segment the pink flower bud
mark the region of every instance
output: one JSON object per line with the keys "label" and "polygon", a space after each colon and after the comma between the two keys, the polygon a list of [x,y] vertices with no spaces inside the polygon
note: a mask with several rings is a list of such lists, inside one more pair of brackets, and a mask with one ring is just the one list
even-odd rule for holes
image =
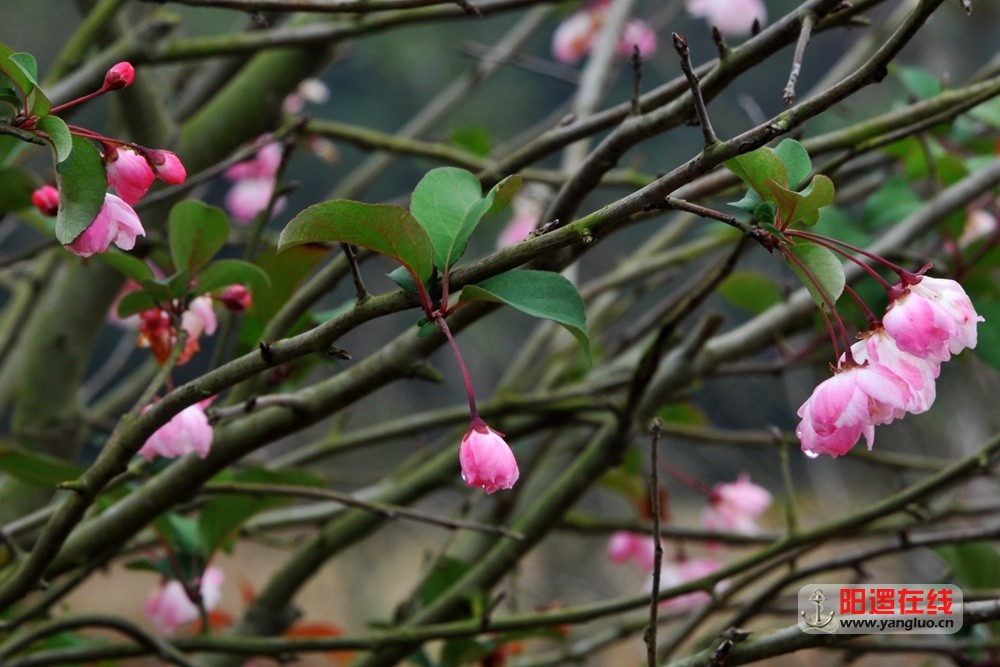
{"label": "pink flower bud", "polygon": [[166,183],[175,184],[183,183],[186,178],[186,171],[180,160],[174,153],[164,150],[154,150],[148,154],[158,177]]}
{"label": "pink flower bud", "polygon": [[713,487],[709,505],[704,514],[704,524],[707,530],[741,533],[750,535],[758,532],[756,520],[772,503],[772,496],[767,490],[751,482],[748,475],[742,473],[734,483],[717,484]]}
{"label": "pink flower bud", "polygon": [[113,186],[118,194],[126,203],[133,204],[137,202],[144,196],[155,179],[155,174],[144,156],[128,148],[113,148],[107,151],[104,157],[108,183]]}
{"label": "pink flower bud", "polygon": [[[197,607],[189,598],[181,581],[172,578],[151,593],[145,604],[145,612],[158,632],[164,635],[171,635],[181,627],[198,620],[199,612]],[[223,572],[218,568],[210,566],[204,570],[199,583],[199,590],[202,604],[207,611],[217,607],[221,597],[221,587],[224,577]]]}
{"label": "pink flower bud", "polygon": [[196,452],[202,459],[208,455],[213,439],[213,431],[204,409],[211,403],[212,399],[207,399],[184,409],[153,433],[137,453],[151,461],[157,456],[168,458],[175,458]]}
{"label": "pink flower bud", "polygon": [[59,205],[59,193],[57,189],[50,185],[45,185],[33,192],[31,198],[34,205],[43,215],[50,216],[54,216],[57,214]]}
{"label": "pink flower bud", "polygon": [[138,216],[132,208],[118,196],[108,193],[105,197],[105,202],[92,223],[71,243],[66,246],[71,252],[82,257],[88,257],[96,253],[104,252],[112,243],[124,250],[133,249],[137,235],[144,237],[145,233]]}
{"label": "pink flower bud", "polygon": [[219,297],[224,306],[229,310],[235,312],[241,312],[247,310],[252,303],[252,296],[245,286],[237,283],[226,288]]}
{"label": "pink flower bud", "polygon": [[106,74],[104,82],[104,87],[110,90],[116,90],[124,88],[132,84],[134,80],[135,74],[133,66],[127,61],[123,61],[110,68]]}
{"label": "pink flower bud", "polygon": [[487,493],[492,493],[500,489],[510,489],[518,479],[519,472],[514,455],[500,433],[490,428],[480,418],[475,417],[462,440],[459,455],[463,478],[467,485],[483,488]]}

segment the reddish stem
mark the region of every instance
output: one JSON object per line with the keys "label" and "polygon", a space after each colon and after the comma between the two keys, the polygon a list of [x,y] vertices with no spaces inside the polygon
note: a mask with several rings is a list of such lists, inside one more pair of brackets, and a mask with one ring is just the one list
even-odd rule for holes
{"label": "reddish stem", "polygon": [[480,417],[476,404],[470,376],[463,358],[455,340],[443,316],[439,315],[435,318],[437,322],[448,341],[452,349],[458,363],[466,388],[469,405],[470,413],[473,422]]}

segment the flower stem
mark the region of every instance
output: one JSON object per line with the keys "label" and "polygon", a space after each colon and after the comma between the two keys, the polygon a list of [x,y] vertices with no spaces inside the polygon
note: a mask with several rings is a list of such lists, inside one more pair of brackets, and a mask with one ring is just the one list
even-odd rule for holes
{"label": "flower stem", "polygon": [[470,415],[473,420],[477,419],[479,415],[476,405],[475,398],[470,376],[463,358],[455,340],[443,316],[437,315],[436,320],[449,343],[457,360],[466,388],[469,405]]}

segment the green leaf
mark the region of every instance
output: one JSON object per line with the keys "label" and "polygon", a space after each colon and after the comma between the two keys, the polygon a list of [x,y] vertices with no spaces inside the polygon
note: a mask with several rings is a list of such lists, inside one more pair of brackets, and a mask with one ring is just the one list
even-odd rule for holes
{"label": "green leaf", "polygon": [[461,301],[488,301],[506,304],[530,316],[553,320],[568,329],[579,342],[589,358],[590,354],[590,344],[587,329],[584,302],[573,284],[559,273],[534,270],[514,270],[493,277],[474,285],[467,285],[462,289]]}
{"label": "green leaf", "polygon": [[966,590],[973,589],[981,589],[988,590],[1000,587],[1000,555],[991,543],[983,541],[938,547],[933,549],[953,570],[958,581]]}
{"label": "green leaf", "polygon": [[31,195],[33,191],[39,187],[40,183],[34,173],[21,167],[0,167],[0,214],[19,210],[32,205]]}
{"label": "green leaf", "polygon": [[743,197],[738,201],[729,203],[729,205],[749,213],[753,214],[755,211],[763,202],[760,196],[753,189],[749,189]]}
{"label": "green leaf", "polygon": [[831,306],[836,303],[843,291],[845,284],[845,278],[843,266],[835,253],[828,249],[813,243],[799,241],[789,249],[801,263],[802,267],[794,262],[789,262],[792,268],[805,285],[816,304],[822,309],[829,309],[827,299]]}
{"label": "green leaf", "polygon": [[118,317],[123,319],[142,311],[158,307],[158,301],[148,291],[135,291],[125,294],[119,301],[117,311]]}
{"label": "green leaf", "polygon": [[833,202],[835,190],[832,180],[821,174],[814,177],[807,188],[800,193],[794,192],[781,186],[769,179],[766,184],[774,200],[778,205],[778,212],[782,221],[786,226],[798,221],[808,226],[815,225],[819,218],[819,210]]}
{"label": "green leaf", "polygon": [[440,663],[440,667],[460,667],[464,665],[478,664],[491,653],[492,648],[478,641],[468,638],[458,638],[446,641],[442,647]]}
{"label": "green leaf", "polygon": [[51,115],[47,115],[38,120],[37,127],[47,133],[56,158],[55,161],[58,164],[64,162],[69,156],[73,147],[72,136],[65,122],[57,116]]}
{"label": "green leaf", "polygon": [[449,589],[452,585],[463,577],[468,572],[469,566],[464,562],[450,556],[442,556],[435,562],[433,567],[424,580],[418,591],[418,598],[423,606],[428,606]]}
{"label": "green leaf", "polygon": [[478,179],[469,171],[453,167],[441,167],[429,171],[415,187],[411,200],[411,211],[413,216],[426,232],[434,246],[434,263],[442,272],[449,267],[449,258],[458,259],[454,252],[457,237],[464,226],[471,209],[482,200],[482,188]]}
{"label": "green leaf", "polygon": [[777,213],[777,205],[772,201],[763,201],[753,210],[753,218],[760,226],[769,226],[772,228],[777,229],[774,224]]}
{"label": "green leaf", "polygon": [[788,171],[783,162],[773,150],[767,147],[763,147],[750,152],[730,159],[724,162],[725,166],[741,179],[752,187],[762,199],[768,199],[769,192],[766,186],[766,182],[769,178],[783,187],[787,187],[789,182]]}
{"label": "green leaf", "polygon": [[790,139],[784,139],[774,148],[774,152],[786,167],[788,178],[788,188],[798,190],[812,169],[810,157],[804,146],[796,140]]}
{"label": "green leaf", "polygon": [[13,445],[0,442],[0,468],[4,473],[29,484],[42,487],[53,488],[60,483],[78,479],[85,471],[84,467],[77,466],[58,458],[34,452],[30,452]]}
{"label": "green leaf", "polygon": [[197,291],[201,293],[236,284],[243,284],[251,293],[254,301],[265,298],[270,290],[270,280],[265,272],[259,267],[247,261],[231,259],[213,261],[202,271],[197,280]]}
{"label": "green leaf", "polygon": [[197,273],[226,243],[229,233],[228,217],[220,208],[208,205],[198,200],[186,199],[173,206],[169,215],[169,242],[171,258],[176,269],[186,269],[192,273]]}
{"label": "green leaf", "polygon": [[523,180],[515,174],[504,179],[492,188],[485,197],[471,207],[455,234],[447,251],[445,262],[446,267],[452,266],[464,253],[471,234],[485,216],[501,210],[507,205],[521,186]]}
{"label": "green leaf", "polygon": [[909,93],[913,96],[919,99],[927,99],[939,95],[942,91],[941,83],[938,78],[926,70],[914,67],[900,67],[898,75]]}
{"label": "green leaf", "polygon": [[257,258],[256,263],[268,277],[271,288],[269,292],[262,295],[254,294],[252,312],[263,322],[269,321],[274,314],[285,304],[304,279],[329,253],[328,249],[312,246],[301,246],[290,248],[280,253],[270,249],[263,251]]}
{"label": "green leaf", "polygon": [[457,146],[465,149],[478,156],[483,157],[488,156],[492,148],[492,138],[489,132],[485,127],[478,126],[476,127],[463,127],[453,128],[451,134],[451,143]]}
{"label": "green leaf", "polygon": [[781,293],[772,279],[759,272],[746,270],[734,272],[720,284],[719,291],[722,297],[731,304],[744,309],[753,314],[759,314],[781,301]]}
{"label": "green leaf", "polygon": [[102,261],[137,283],[141,283],[148,280],[154,280],[155,276],[151,268],[143,261],[131,255],[118,251],[109,251],[96,256]]}
{"label": "green leaf", "polygon": [[57,184],[60,196],[60,202],[56,225],[56,235],[58,242],[65,245],[73,242],[93,221],[103,205],[107,188],[107,179],[103,163],[98,151],[89,140],[73,135],[72,140],[72,150],[68,157],[56,167]]}
{"label": "green leaf", "polygon": [[878,228],[894,224],[905,218],[923,206],[922,200],[917,196],[904,179],[898,176],[893,176],[887,180],[879,190],[870,196],[865,205],[864,218],[867,223],[873,227]]}
{"label": "green leaf", "polygon": [[[295,498],[285,494],[264,494],[247,492],[247,495],[223,494],[214,496],[203,506],[198,521],[198,528],[202,553],[206,560],[218,549],[236,537],[240,528],[249,518],[262,511],[293,502]],[[321,477],[309,471],[290,469],[275,471],[258,468],[250,468],[231,476],[227,475],[215,481],[249,484],[296,486],[311,488],[323,488],[326,484]]]}
{"label": "green leaf", "polygon": [[10,60],[18,66],[31,84],[37,86],[37,62],[33,55],[23,52],[10,54]]}
{"label": "green leaf", "polygon": [[499,182],[487,193],[486,198],[488,199],[492,197],[492,203],[485,215],[488,216],[493,215],[505,209],[510,203],[523,185],[523,179],[518,175],[513,175],[505,178]]}
{"label": "green leaf", "polygon": [[313,242],[341,242],[353,244],[393,258],[410,269],[421,283],[432,274],[434,263],[434,247],[426,231],[406,209],[392,205],[376,205],[344,200],[335,200],[314,205],[297,214],[280,233],[278,247],[279,251],[290,247]]}
{"label": "green leaf", "polygon": [[[21,75],[19,77],[11,76],[12,80],[15,80],[27,96],[28,106],[33,114],[43,117],[50,111],[51,104],[46,95],[38,88],[37,79],[37,64],[34,56],[28,53],[9,53],[9,68]],[[5,69],[5,73],[11,74]]]}

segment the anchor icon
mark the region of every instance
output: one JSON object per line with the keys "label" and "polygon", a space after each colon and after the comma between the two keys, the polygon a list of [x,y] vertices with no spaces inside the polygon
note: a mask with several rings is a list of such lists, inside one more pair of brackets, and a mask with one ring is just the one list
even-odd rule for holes
{"label": "anchor icon", "polygon": [[827,599],[820,589],[815,589],[808,600],[815,604],[816,608],[811,618],[807,616],[805,611],[800,611],[800,614],[807,625],[813,628],[822,628],[829,624],[833,619],[836,612],[834,611],[829,612],[829,616],[823,619],[823,604]]}

